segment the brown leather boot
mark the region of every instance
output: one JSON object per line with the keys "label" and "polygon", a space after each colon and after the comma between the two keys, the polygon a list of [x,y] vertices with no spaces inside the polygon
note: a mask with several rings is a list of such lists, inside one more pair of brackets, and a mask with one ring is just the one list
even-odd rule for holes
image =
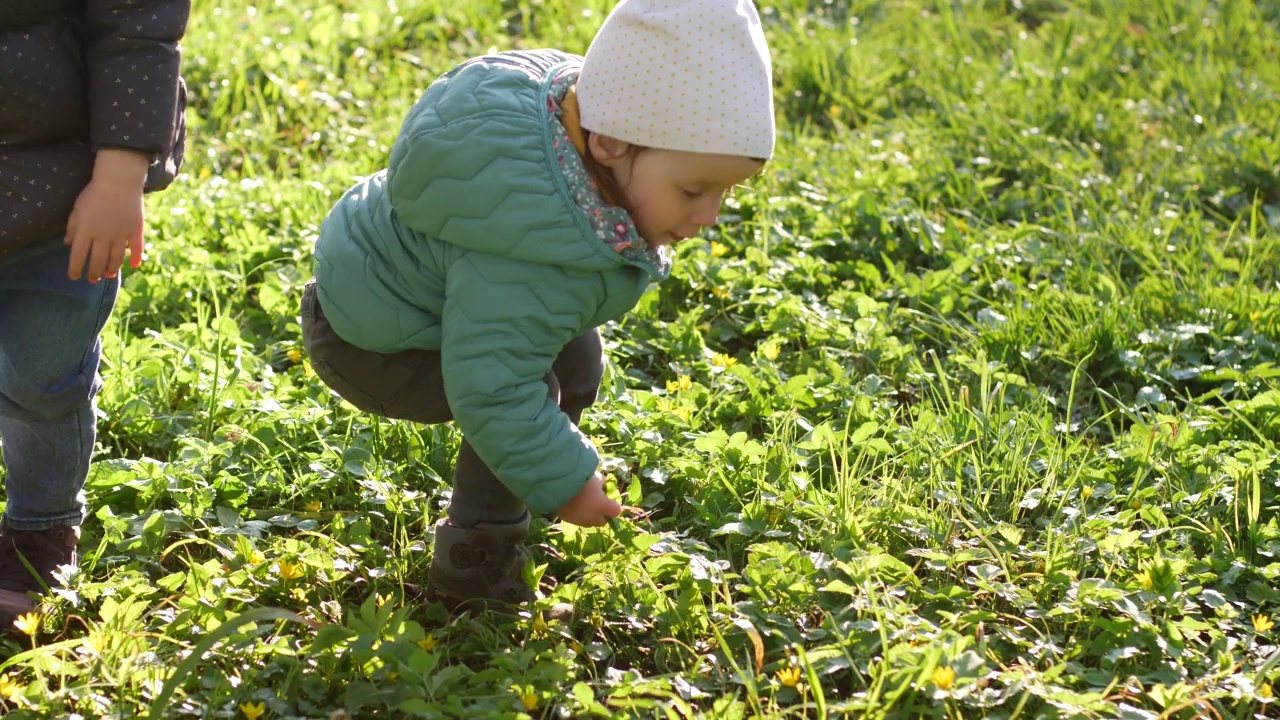
{"label": "brown leather boot", "polygon": [[65,525],[38,531],[25,531],[12,528],[4,520],[0,525],[0,621],[6,629],[18,615],[32,611],[38,603],[30,594],[43,595],[54,582],[53,573],[59,566],[76,564],[76,548],[80,535],[80,527]]}

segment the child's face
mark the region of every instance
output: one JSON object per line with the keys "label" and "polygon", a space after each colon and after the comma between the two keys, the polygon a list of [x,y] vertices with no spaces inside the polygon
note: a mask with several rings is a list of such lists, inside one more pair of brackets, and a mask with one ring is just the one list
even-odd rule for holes
{"label": "child's face", "polygon": [[651,149],[634,152],[619,151],[609,152],[606,145],[606,152],[600,163],[611,168],[620,186],[627,195],[633,218],[640,234],[652,248],[672,244],[696,235],[701,229],[715,224],[720,206],[727,191],[755,174],[763,166],[760,161],[738,156]]}

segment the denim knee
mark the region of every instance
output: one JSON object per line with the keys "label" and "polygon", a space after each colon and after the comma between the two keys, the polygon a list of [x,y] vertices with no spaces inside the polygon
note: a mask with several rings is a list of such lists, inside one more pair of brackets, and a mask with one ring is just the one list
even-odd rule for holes
{"label": "denim knee", "polygon": [[[8,350],[2,352],[4,362],[0,363],[0,405],[7,414],[38,420],[49,420],[69,414],[91,403],[101,387],[101,381],[96,372],[97,356],[96,346],[91,352],[93,371],[86,367],[84,362],[61,377],[50,378],[42,377],[38,369],[25,366],[21,361],[14,363]],[[82,348],[80,354],[85,354]]]}
{"label": "denim knee", "polygon": [[89,404],[102,385],[97,375],[101,346],[99,335],[112,310],[119,287],[119,278],[105,278],[98,283],[69,280],[66,275],[66,248],[59,243],[51,248],[39,247],[22,257],[0,265],[0,360],[0,411],[21,419],[45,420],[61,417]]}

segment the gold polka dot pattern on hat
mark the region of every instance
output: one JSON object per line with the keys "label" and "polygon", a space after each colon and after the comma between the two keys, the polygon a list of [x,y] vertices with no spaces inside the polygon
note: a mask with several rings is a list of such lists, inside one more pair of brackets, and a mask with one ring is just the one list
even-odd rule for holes
{"label": "gold polka dot pattern on hat", "polygon": [[647,147],[763,158],[771,157],[775,140],[771,60],[757,11],[750,0],[623,0],[611,12],[589,48],[578,85],[583,128]]}

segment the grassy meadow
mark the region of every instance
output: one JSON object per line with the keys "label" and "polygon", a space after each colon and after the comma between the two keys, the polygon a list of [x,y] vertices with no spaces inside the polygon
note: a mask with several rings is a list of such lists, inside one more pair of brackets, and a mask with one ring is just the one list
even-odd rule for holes
{"label": "grassy meadow", "polygon": [[977,718],[1243,718],[1280,716],[1280,110],[1280,3],[1225,0],[763,0],[776,74],[780,151],[761,176],[729,201],[720,227],[680,247],[672,279],[652,288],[625,322],[603,328],[611,360],[602,397],[582,426],[600,445],[613,492],[638,510],[614,528],[583,530],[537,520],[532,578],[554,586],[544,601],[576,604],[573,622],[452,618],[423,598],[433,525],[446,503],[456,430],[371,418],[337,399],[311,372],[302,350],[297,306],[325,212],[354,179],[383,168],[401,120],[429,81],[462,59],[491,50],[549,46],[582,53],[611,3],[604,0],[197,1],[184,49],[191,132],[183,177],[149,204],[148,261],[128,276],[105,338],[100,434],[79,569],[36,618],[0,641],[0,710],[9,718]]}

